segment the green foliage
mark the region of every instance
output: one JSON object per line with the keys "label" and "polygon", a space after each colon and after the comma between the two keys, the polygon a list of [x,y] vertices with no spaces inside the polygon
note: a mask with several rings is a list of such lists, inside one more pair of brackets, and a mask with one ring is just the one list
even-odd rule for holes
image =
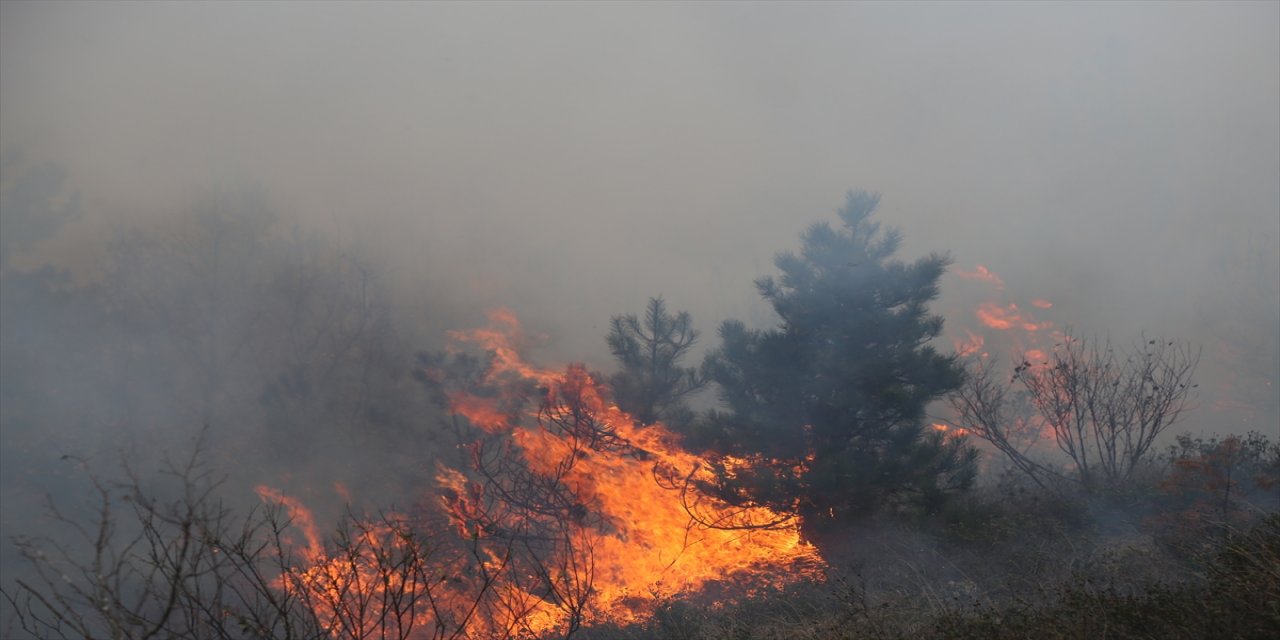
{"label": "green foliage", "polygon": [[924,424],[926,404],[960,385],[963,374],[954,357],[941,354],[928,344],[942,330],[942,318],[929,312],[928,303],[938,296],[938,281],[949,261],[936,253],[909,264],[893,259],[902,238],[895,230],[883,231],[870,218],[880,198],[864,192],[853,192],[840,212],[842,230],[820,222],[803,234],[801,253],[782,252],[775,261],[782,275],[757,281],[761,295],[770,302],[782,322],[775,329],[753,330],[734,320],[722,324],[720,347],[707,359],[706,368],[729,411],[713,414],[694,434],[694,442],[725,453],[754,458],[761,463],[749,469],[722,469],[720,493],[737,503],[760,503],[784,509],[798,508],[811,528],[858,518],[886,506],[908,506],[934,512],[954,493],[969,486],[974,474],[974,452],[960,440],[942,437]]}
{"label": "green foliage", "polygon": [[607,344],[622,369],[607,379],[619,408],[629,413],[639,422],[646,425],[660,421],[679,430],[692,420],[693,414],[685,402],[688,397],[705,387],[707,380],[694,368],[681,367],[681,362],[696,342],[699,334],[693,329],[690,315],[686,312],[669,314],[661,296],[649,299],[643,319],[633,314],[613,316]]}

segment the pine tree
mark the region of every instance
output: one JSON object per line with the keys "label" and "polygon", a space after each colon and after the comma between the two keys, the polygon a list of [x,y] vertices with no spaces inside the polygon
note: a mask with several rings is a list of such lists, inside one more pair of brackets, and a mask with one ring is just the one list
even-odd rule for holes
{"label": "pine tree", "polygon": [[615,402],[639,422],[646,425],[661,421],[678,430],[694,417],[685,400],[705,386],[707,381],[693,368],[681,367],[681,362],[696,342],[699,334],[693,329],[690,315],[686,311],[672,315],[667,312],[664,301],[660,295],[649,300],[643,319],[633,314],[613,316],[607,342],[611,351],[622,368],[609,378]]}
{"label": "pine tree", "polygon": [[940,354],[928,343],[942,331],[943,319],[930,313],[927,304],[938,296],[938,282],[950,259],[935,253],[909,264],[891,258],[900,246],[901,234],[869,220],[880,199],[874,194],[852,191],[840,212],[842,230],[820,222],[803,233],[801,253],[781,252],[774,261],[782,275],[757,280],[758,289],[781,319],[776,328],[755,331],[734,320],[720,328],[721,346],[707,358],[706,370],[719,389],[727,411],[715,412],[694,430],[692,443],[751,460],[752,465],[721,464],[719,493],[741,504],[759,504],[798,510],[811,533],[892,506],[936,510],[951,493],[967,488],[975,473],[975,452],[961,440],[944,437],[925,423],[925,405],[959,386],[964,375],[954,356]]}

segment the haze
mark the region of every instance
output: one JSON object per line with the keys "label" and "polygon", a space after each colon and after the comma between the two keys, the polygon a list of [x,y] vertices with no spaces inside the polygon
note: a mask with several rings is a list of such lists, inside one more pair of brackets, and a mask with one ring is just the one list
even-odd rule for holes
{"label": "haze", "polygon": [[[309,504],[325,527],[349,514],[437,502],[437,463],[467,468],[426,364],[415,354],[443,349],[447,330],[482,326],[488,309],[510,308],[535,344],[528,361],[555,371],[572,361],[606,374],[615,368],[605,341],[612,315],[640,312],[651,296],[662,295],[671,311],[689,311],[702,337],[692,361],[720,343],[715,329],[728,318],[765,328],[778,322],[753,285],[814,221],[832,221],[850,189],[882,193],[877,221],[902,230],[904,261],[938,251],[954,259],[933,309],[947,318],[940,348],[961,350],[981,336],[990,357],[1005,363],[1068,329],[1125,344],[1167,338],[1202,348],[1195,409],[1166,434],[1280,433],[1280,2],[1013,3],[47,2],[0,1],[0,373],[0,569],[8,580],[28,570],[14,535],[72,536],[74,527],[40,517],[46,492],[78,518],[101,514],[80,468],[111,478],[120,449],[146,485],[166,451],[186,451],[203,424],[209,468],[230,475],[221,495],[243,513],[263,506],[252,490],[259,483]],[[1003,333],[983,325],[979,312],[1023,317]],[[16,629],[9,602],[0,612],[0,634]],[[703,392],[695,407],[713,406],[716,394]],[[176,485],[167,475],[155,496]]]}
{"label": "haze", "polygon": [[[984,265],[1004,279],[1007,300],[1049,299],[1054,322],[1129,340],[1144,332],[1187,339],[1206,348],[1201,376],[1249,410],[1220,420],[1192,417],[1196,431],[1277,430],[1275,384],[1280,370],[1280,3],[905,4],[534,3],[4,3],[0,23],[0,145],[15,167],[55,163],[79,197],[83,216],[38,245],[20,247],[19,268],[53,263],[91,281],[111,230],[123,224],[162,225],[212,189],[261,187],[271,209],[353,244],[385,266],[394,300],[420,318],[418,341],[435,340],[444,328],[476,325],[485,309],[506,305],[546,339],[546,358],[609,366],[603,339],[610,314],[638,311],[652,294],[691,312],[710,347],[724,318],[771,323],[751,284],[810,222],[828,219],[851,187],[882,192],[881,222],[902,228],[908,259],[932,250],[949,252],[961,271]],[[940,304],[952,328],[977,326],[971,310],[987,292],[948,275]]]}

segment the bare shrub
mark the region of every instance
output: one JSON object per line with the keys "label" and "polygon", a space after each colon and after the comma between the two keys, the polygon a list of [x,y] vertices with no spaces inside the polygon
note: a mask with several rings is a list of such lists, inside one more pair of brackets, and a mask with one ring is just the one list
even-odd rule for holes
{"label": "bare shrub", "polygon": [[216,496],[221,481],[200,462],[200,443],[190,457],[180,462],[167,461],[162,473],[170,478],[171,492],[150,492],[126,463],[126,480],[113,483],[88,472],[96,511],[89,519],[63,513],[51,500],[48,508],[59,537],[17,537],[15,543],[29,563],[34,578],[18,579],[0,589],[18,627],[37,638],[146,638],[159,637],[226,638],[257,637],[316,638],[322,635],[313,616],[292,597],[273,588],[275,577],[294,562],[282,536],[289,523],[278,509],[261,508],[239,518]]}
{"label": "bare shrub", "polygon": [[[1199,351],[1184,342],[1148,340],[1118,353],[1109,341],[1066,335],[1047,356],[1035,363],[1029,353],[1017,361],[1008,385],[1003,382],[990,362],[978,361],[970,365],[966,383],[949,398],[963,427],[993,445],[1014,465],[1044,487],[1067,479],[1090,491],[1114,488],[1129,480],[1160,434],[1177,422],[1190,405],[1193,389],[1192,378],[1199,360]],[[1034,456],[1024,437],[1029,425],[1042,431],[1069,460],[1070,473]],[[1025,398],[1032,413],[1031,419],[1010,409],[1016,394]]]}
{"label": "bare shrub", "polygon": [[[474,638],[487,596],[505,565],[475,548],[414,519],[387,513],[369,520],[348,516],[336,534],[322,540],[289,500],[270,500],[240,516],[218,497],[223,480],[201,463],[203,444],[199,441],[190,458],[165,464],[166,487],[148,487],[126,463],[124,481],[110,482],[88,472],[96,510],[88,517],[65,514],[50,501],[50,515],[57,529],[49,536],[16,538],[15,542],[30,565],[31,574],[0,587],[12,624],[2,632],[41,638],[190,639],[272,638],[310,640],[342,638]],[[510,626],[496,637],[512,636],[515,627]]]}

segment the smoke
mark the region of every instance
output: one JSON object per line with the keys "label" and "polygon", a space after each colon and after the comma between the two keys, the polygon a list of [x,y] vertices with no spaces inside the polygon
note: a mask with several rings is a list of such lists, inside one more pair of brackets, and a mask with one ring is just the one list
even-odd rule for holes
{"label": "smoke", "polygon": [[[584,7],[560,4],[259,6],[11,3],[4,8],[4,146],[66,167],[93,220],[162,215],[187,207],[200,186],[248,181],[267,186],[276,205],[347,237],[358,237],[394,264],[404,291],[438,280],[455,285],[481,308],[501,301],[551,329],[569,352],[600,354],[596,322],[657,292],[711,324],[749,305],[751,281],[806,223],[831,212],[851,186],[885,193],[884,217],[905,230],[908,253],[948,249],[962,265],[987,264],[1017,289],[1070,306],[1078,324],[1151,328],[1208,301],[1217,284],[1244,269],[1276,273],[1276,8],[1268,5],[1071,7],[903,6]],[[1268,249],[1260,266],[1241,263],[1252,240]]]}
{"label": "smoke", "polygon": [[[153,323],[106,328],[58,323],[76,316],[77,291],[115,282],[121,255],[152,256],[138,273],[153,278],[180,263],[193,215],[223,194],[257,190],[259,201],[242,214],[273,214],[261,233],[268,248],[226,275],[225,326],[291,328],[287,276],[310,272],[345,296],[367,270],[392,331],[358,334],[389,355],[367,402],[344,408],[403,406],[391,422],[435,419],[407,375],[413,350],[438,346],[445,329],[479,325],[487,308],[509,306],[541,340],[542,362],[581,360],[604,369],[609,316],[639,310],[651,294],[692,315],[707,348],[721,319],[772,323],[752,284],[813,220],[830,219],[850,187],[882,192],[879,219],[904,231],[903,257],[948,251],[961,271],[989,268],[1004,287],[948,275],[939,304],[954,340],[982,327],[974,312],[982,304],[1015,305],[1042,320],[1129,341],[1141,332],[1189,340],[1205,348],[1200,380],[1207,398],[1184,427],[1203,432],[1276,430],[1280,400],[1280,5],[1273,3],[998,4],[68,3],[0,3],[0,147],[3,151],[5,399],[25,398],[4,415],[5,450],[52,460],[74,444],[115,445],[126,426],[98,415],[101,405],[151,425],[177,420],[189,434],[201,419],[167,406],[148,414],[121,402],[176,403],[170,387],[199,388],[200,381],[170,375],[203,340],[181,281],[139,291],[183,319],[160,320],[114,290],[97,290],[91,304],[116,304]],[[319,359],[300,359],[301,345],[256,344],[223,350],[223,384],[258,385],[267,369],[323,373]],[[261,396],[227,389],[223,401],[254,401],[233,411],[242,425],[265,424]],[[61,299],[29,305],[30,278],[47,265]],[[81,369],[79,352],[98,344],[115,344],[118,357]],[[299,330],[329,340],[352,325],[315,323]],[[133,234],[152,243],[147,251],[120,253],[120,239]],[[26,515],[6,498],[5,531]],[[348,382],[359,379],[347,358],[331,357]],[[370,476],[377,461],[361,460],[349,475]],[[317,450],[311,463],[324,468],[331,455]],[[323,403],[306,406],[337,423]],[[27,206],[33,188],[44,209]]]}

